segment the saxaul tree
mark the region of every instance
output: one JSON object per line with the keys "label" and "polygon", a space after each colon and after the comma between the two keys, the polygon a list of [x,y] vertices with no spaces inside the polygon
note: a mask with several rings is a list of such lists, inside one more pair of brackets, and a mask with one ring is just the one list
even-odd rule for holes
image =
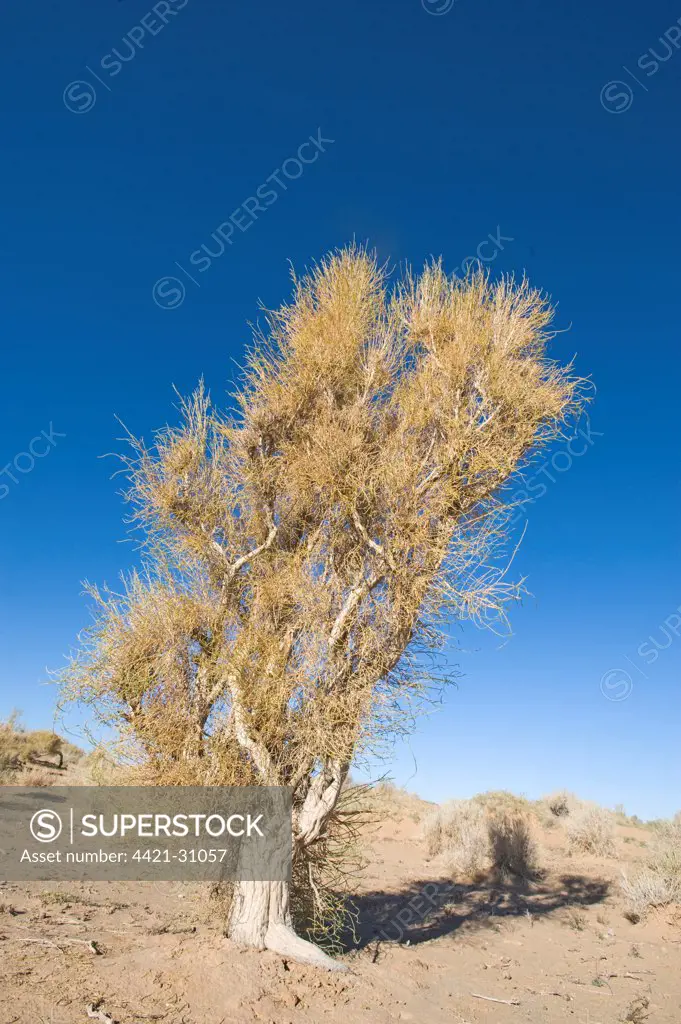
{"label": "saxaul tree", "polygon": [[[415,705],[433,683],[433,659],[453,618],[496,622],[516,590],[503,559],[509,478],[541,447],[559,435],[581,400],[580,382],[547,355],[553,309],[525,282],[491,281],[482,274],[450,280],[439,262],[393,283],[365,250],[352,247],[333,254],[295,285],[291,303],[267,315],[267,327],[256,333],[239,388],[226,412],[214,409],[202,386],[182,404],[180,424],[160,430],[150,446],[135,438],[126,460],[131,516],[144,537],[144,569],[126,578],[121,594],[92,588],[97,613],[66,673],[67,696],[90,700],[102,716],[135,739],[139,767],[148,783],[256,784],[290,787],[293,797],[294,878],[320,896],[315,880],[351,762],[358,752],[408,724]],[[294,931],[288,882],[236,882],[227,932],[237,942],[333,968],[338,963]]]}

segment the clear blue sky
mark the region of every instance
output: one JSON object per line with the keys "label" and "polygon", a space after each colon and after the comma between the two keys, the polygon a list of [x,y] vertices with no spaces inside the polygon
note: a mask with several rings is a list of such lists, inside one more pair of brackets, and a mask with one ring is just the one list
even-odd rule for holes
{"label": "clear blue sky", "polygon": [[[491,272],[524,271],[560,303],[556,353],[593,377],[599,392],[589,412],[593,442],[583,456],[559,458],[542,497],[529,508],[525,540],[516,564],[534,595],[513,615],[514,637],[504,646],[467,628],[461,636],[461,684],[411,741],[419,771],[408,785],[434,800],[496,787],[538,794],[560,785],[651,818],[681,808],[679,754],[681,640],[676,639],[652,661],[650,638],[667,645],[662,625],[681,603],[679,571],[679,98],[681,51],[659,41],[681,14],[677,4],[663,0],[550,3],[525,0],[412,0],[235,4],[208,0],[173,0],[153,6],[143,0],[73,0],[69,4],[5,0],[1,46],[2,321],[0,466],[11,465],[1,477],[0,714],[20,705],[30,726],[49,724],[55,691],[42,685],[87,620],[80,580],[115,581],[119,569],[132,562],[111,462],[97,457],[117,447],[117,415],[135,432],[147,435],[174,414],[171,384],[188,391],[202,373],[215,396],[227,390],[261,300],[272,307],[288,296],[288,259],[298,267],[354,237],[374,243],[381,257],[416,263],[441,252],[452,271],[491,234],[504,236]],[[209,268],[190,259],[235,212],[231,242]],[[176,308],[160,308],[152,299],[153,284],[170,274],[186,284],[185,300]],[[334,142],[302,150],[311,163],[282,167],[317,130]],[[401,783],[414,772],[409,750],[399,749],[394,770]],[[177,284],[163,282],[156,293],[162,304],[177,301]],[[242,205],[263,183],[261,210],[245,214]],[[630,683],[603,674],[619,667],[630,672]],[[63,437],[31,442],[51,425]]]}

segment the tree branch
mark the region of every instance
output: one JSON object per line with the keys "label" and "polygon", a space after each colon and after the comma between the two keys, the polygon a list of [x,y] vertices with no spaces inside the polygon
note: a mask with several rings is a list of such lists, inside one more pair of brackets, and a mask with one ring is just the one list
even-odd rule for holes
{"label": "tree branch", "polygon": [[336,805],[349,765],[337,759],[330,760],[313,780],[307,793],[297,819],[297,841],[306,846],[315,840],[321,833],[328,817]]}
{"label": "tree branch", "polygon": [[349,593],[335,621],[330,634],[329,643],[330,648],[334,649],[341,640],[347,620],[360,603],[371,591],[383,577],[382,574],[372,576],[357,584]]}
{"label": "tree branch", "polygon": [[250,755],[265,784],[270,785],[278,785],[278,778],[270,754],[261,738],[256,731],[251,728],[247,720],[248,716],[242,706],[236,676],[230,676],[227,681],[232,701],[232,719],[236,738],[239,743]]}
{"label": "tree branch", "polygon": [[278,527],[270,516],[271,524],[267,538],[264,542],[236,560],[229,569],[228,577],[231,581],[239,570],[253,559],[271,547],[277,535]]}
{"label": "tree branch", "polygon": [[352,513],[353,523],[368,547],[381,557],[394,572],[396,567],[391,555],[386,551],[385,547],[372,539],[361,520],[359,514],[355,508]]}

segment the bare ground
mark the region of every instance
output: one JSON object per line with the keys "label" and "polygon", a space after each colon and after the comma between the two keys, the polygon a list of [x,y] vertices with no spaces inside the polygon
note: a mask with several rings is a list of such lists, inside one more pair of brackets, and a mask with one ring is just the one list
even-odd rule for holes
{"label": "bare ground", "polygon": [[649,834],[642,828],[618,828],[618,859],[568,856],[561,828],[543,834],[546,875],[540,883],[503,886],[491,880],[453,885],[425,856],[415,813],[406,812],[386,823],[372,839],[368,872],[358,901],[359,918],[356,943],[344,958],[350,971],[335,976],[297,965],[272,954],[239,950],[223,937],[203,891],[180,883],[34,884],[0,883],[0,1024],[84,1024],[88,1021],[131,1023],[157,1021],[167,1024],[305,1024],[397,1021],[514,1024],[611,1024],[622,1020],[637,1024],[681,1024],[681,909],[667,909],[636,925],[625,919],[617,882],[622,867],[643,855]]}

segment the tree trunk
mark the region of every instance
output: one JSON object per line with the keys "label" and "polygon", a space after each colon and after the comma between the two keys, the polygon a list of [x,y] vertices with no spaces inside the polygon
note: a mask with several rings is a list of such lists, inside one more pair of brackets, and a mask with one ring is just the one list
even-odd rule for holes
{"label": "tree trunk", "polygon": [[[290,883],[286,881],[263,881],[235,880],[227,934],[236,943],[258,949],[267,949],[296,961],[337,971],[347,971],[345,965],[334,960],[315,945],[299,937],[292,928],[290,908]],[[333,760],[322,765],[318,773],[311,780],[301,807],[293,816],[293,855],[319,837],[337,802],[349,765]],[[236,738],[243,750],[248,752],[259,773],[263,785],[276,785],[278,781],[270,752],[258,736],[242,707],[237,681],[231,676],[228,681],[232,700],[232,719]],[[291,857],[289,844],[281,857]]]}
{"label": "tree trunk", "polygon": [[[236,882],[227,935],[236,942],[259,949],[268,949],[300,962],[338,971],[346,970],[345,965],[334,960],[315,945],[299,937],[293,930],[290,911],[290,883],[283,881],[242,881]],[[332,760],[326,764],[311,781],[302,805],[294,817],[294,853],[315,841],[323,832],[328,819],[336,805],[349,766]]]}
{"label": "tree trunk", "polygon": [[345,965],[334,960],[313,944],[296,935],[291,924],[289,900],[289,883],[284,881],[237,881],[235,886],[227,934],[236,943],[258,949],[267,949],[296,961],[330,970],[346,971]]}

